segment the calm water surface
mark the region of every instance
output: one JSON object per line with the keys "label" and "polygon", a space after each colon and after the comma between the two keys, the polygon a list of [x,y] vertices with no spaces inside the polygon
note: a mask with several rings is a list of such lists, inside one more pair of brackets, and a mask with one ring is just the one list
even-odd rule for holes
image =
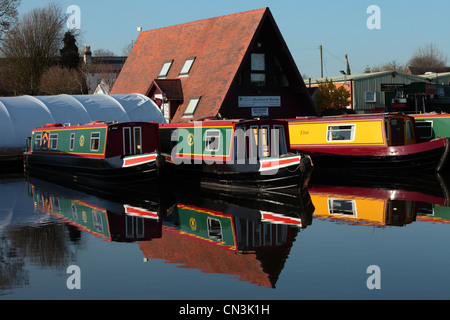
{"label": "calm water surface", "polygon": [[[450,299],[450,210],[447,189],[448,178],[431,176],[420,183],[399,183],[392,187],[357,183],[342,185],[312,181],[308,193],[300,197],[265,195],[258,198],[242,198],[216,194],[203,195],[164,191],[131,197],[123,194],[101,195],[82,191],[19,175],[0,177],[0,299],[91,299],[212,300],[373,299]],[[66,270],[73,265],[79,267],[80,289],[68,289],[67,280],[73,275]],[[378,289],[368,289],[368,281],[382,286]],[[368,272],[368,266],[378,266],[379,273]]]}

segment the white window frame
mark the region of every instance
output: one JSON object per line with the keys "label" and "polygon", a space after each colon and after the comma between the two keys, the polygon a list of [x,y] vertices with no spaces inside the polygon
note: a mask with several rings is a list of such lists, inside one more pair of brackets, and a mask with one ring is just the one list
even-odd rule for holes
{"label": "white window frame", "polygon": [[75,142],[75,133],[71,132],[73,133],[70,133],[69,146],[69,150],[72,151],[74,150]]}
{"label": "white window frame", "polygon": [[168,74],[174,61],[175,60],[168,60],[164,62],[159,73],[158,78],[159,79],[165,78]]}
{"label": "white window frame", "polygon": [[58,134],[56,133],[50,133],[49,136],[49,150],[57,150],[58,140]]}
{"label": "white window frame", "polygon": [[183,117],[184,118],[193,117],[194,114],[197,108],[199,103],[200,103],[201,97],[194,97],[192,98],[191,98],[184,112]]}
{"label": "white window frame", "polygon": [[286,154],[288,150],[287,147],[286,137],[285,135],[284,126],[280,125],[274,125],[274,129],[277,130],[278,130],[279,138],[279,151],[278,149],[279,155],[281,155]]}
{"label": "white window frame", "polygon": [[[357,208],[356,203],[354,199],[346,199],[328,198],[327,205],[328,203],[328,213],[332,215],[340,215],[344,217],[358,218],[357,217]],[[334,204],[339,202],[346,202],[351,204],[351,211],[346,210],[345,212],[350,212],[348,213],[338,213],[332,212],[335,208]]]}
{"label": "white window frame", "polygon": [[[340,143],[353,142],[355,138],[356,134],[356,124],[330,124],[332,125],[327,125],[326,137],[326,141],[329,142],[335,142]],[[329,134],[333,132],[333,127],[347,127],[349,126],[352,128],[348,129],[338,129],[335,131],[342,130],[350,130],[350,139],[337,140],[332,139],[332,133],[331,135]]]}
{"label": "white window frame", "polygon": [[[100,147],[100,136],[101,136],[100,132],[91,132],[90,137],[90,151],[99,151]],[[94,140],[98,140],[98,144],[97,149],[93,149],[92,146],[93,148],[93,141],[96,141]],[[98,137],[93,137],[94,134],[98,134]]]}
{"label": "white window frame", "polygon": [[196,57],[191,57],[186,59],[180,71],[179,76],[180,77],[184,77],[188,76],[196,59]]}
{"label": "white window frame", "polygon": [[[220,130],[216,129],[210,129],[205,131],[205,139],[204,137],[205,144],[205,151],[212,152],[216,152],[220,150],[221,137],[221,133]],[[217,142],[214,142],[214,146],[215,144],[217,148],[214,149],[210,148],[211,144],[210,142],[208,145],[208,138],[210,138],[213,137],[217,139]]]}
{"label": "white window frame", "polygon": [[42,135],[41,133],[37,133],[35,136],[35,140],[34,145],[35,149],[40,149],[41,147],[41,141]]}
{"label": "white window frame", "polygon": [[[143,149],[142,142],[142,129],[139,125],[139,127],[133,127],[133,131],[134,145],[134,154],[142,154],[143,152],[142,147]],[[138,151],[136,140],[136,132],[139,131],[139,136],[140,148]]]}

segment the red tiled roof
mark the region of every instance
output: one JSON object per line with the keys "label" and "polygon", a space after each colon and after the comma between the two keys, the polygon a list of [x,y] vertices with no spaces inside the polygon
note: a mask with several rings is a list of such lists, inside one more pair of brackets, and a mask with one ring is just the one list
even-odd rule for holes
{"label": "red tiled roof", "polygon": [[196,58],[188,77],[180,78],[183,90],[184,102],[180,107],[174,117],[173,122],[180,121],[186,107],[192,97],[202,96],[195,118],[211,117],[216,115],[223,101],[256,32],[265,14],[269,11],[267,7],[255,10],[217,17],[143,32],[140,33],[120,74],[110,94],[135,93],[147,94],[153,80],[157,77],[165,60],[174,60],[167,76],[168,79],[177,77],[186,59],[192,57]]}

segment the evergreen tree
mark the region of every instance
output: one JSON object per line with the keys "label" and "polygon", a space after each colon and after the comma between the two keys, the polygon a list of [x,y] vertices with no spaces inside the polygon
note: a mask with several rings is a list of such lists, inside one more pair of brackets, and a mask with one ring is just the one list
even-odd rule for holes
{"label": "evergreen tree", "polygon": [[62,66],[70,69],[74,69],[78,68],[79,62],[80,61],[79,57],[78,48],[76,44],[76,39],[72,32],[68,31],[67,31],[63,39],[64,46],[63,47],[60,51],[61,59]]}

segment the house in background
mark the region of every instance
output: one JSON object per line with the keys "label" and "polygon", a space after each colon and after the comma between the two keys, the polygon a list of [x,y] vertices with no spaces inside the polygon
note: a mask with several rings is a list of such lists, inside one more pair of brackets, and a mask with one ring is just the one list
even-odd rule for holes
{"label": "house in background", "polygon": [[86,82],[88,89],[88,94],[99,93],[108,94],[113,86],[127,58],[126,56],[105,56],[93,57],[91,51],[90,46],[85,46],[82,59],[83,59],[82,69],[86,77]]}
{"label": "house in background", "polygon": [[309,94],[298,69],[280,32],[269,9],[263,8],[255,10],[222,16],[148,31],[144,31],[140,33],[112,89],[110,94],[129,93],[141,93],[156,101],[161,107],[167,119],[172,122],[184,122],[209,118],[252,118],[256,117],[285,118],[300,116],[318,115],[317,109]]}

